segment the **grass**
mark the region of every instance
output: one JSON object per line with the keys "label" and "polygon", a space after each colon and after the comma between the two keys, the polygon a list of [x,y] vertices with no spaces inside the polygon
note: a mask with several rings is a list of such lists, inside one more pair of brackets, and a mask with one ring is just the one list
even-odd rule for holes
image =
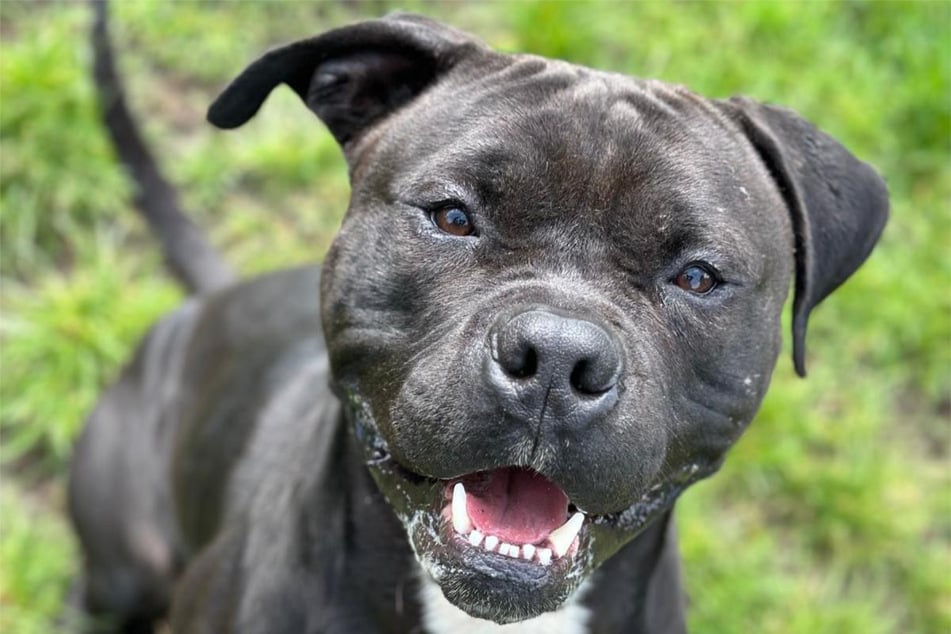
{"label": "grass", "polygon": [[[942,633],[951,630],[951,495],[949,464],[951,397],[951,212],[951,4],[946,2],[694,3],[535,2],[444,4],[418,1],[400,3],[480,34],[493,45],[685,84],[710,97],[742,93],[795,108],[883,172],[892,195],[892,219],[877,251],[857,275],[815,311],[809,327],[809,379],[797,380],[785,355],[759,417],[716,477],[694,487],[677,507],[693,631],[701,632],[852,633]],[[84,416],[150,322],[176,303],[181,295],[161,268],[155,246],[128,205],[129,187],[97,120],[86,41],[88,10],[80,3],[0,2],[0,237],[0,426],[4,482],[0,490],[0,632],[52,632],[77,562],[62,514],[62,490],[70,446]],[[216,134],[203,124],[203,110],[222,84],[262,49],[351,19],[395,9],[389,2],[200,4],[152,1],[115,3],[113,25],[135,110],[187,205],[233,262],[248,274],[321,257],[347,202],[346,170],[330,135],[285,90],[274,93],[265,111],[239,134]]]}
{"label": "grass", "polygon": [[[121,255],[104,240],[99,240],[88,255],[83,254],[83,265],[66,274],[55,270],[47,271],[26,283],[9,279],[3,287],[4,314],[0,322],[0,334],[3,338],[3,380],[0,384],[0,420],[4,421],[5,441],[0,449],[0,457],[9,461],[29,453],[39,457],[43,471],[63,472],[73,441],[105,380],[113,376],[129,355],[129,346],[154,320],[155,316],[173,308],[181,293],[165,279],[139,275],[120,264]],[[152,258],[152,267],[160,265]]]}
{"label": "grass", "polygon": [[0,631],[19,634],[47,634],[53,630],[53,626],[62,610],[62,604],[73,574],[75,556],[74,547],[63,518],[24,496],[24,492],[3,484],[0,488],[0,515],[3,519],[0,543],[0,565],[4,566],[0,580]]}

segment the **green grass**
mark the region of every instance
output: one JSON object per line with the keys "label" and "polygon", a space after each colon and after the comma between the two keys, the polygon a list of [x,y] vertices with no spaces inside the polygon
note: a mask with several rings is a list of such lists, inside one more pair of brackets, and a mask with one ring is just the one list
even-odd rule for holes
{"label": "green grass", "polygon": [[[100,222],[108,225],[120,214],[128,189],[113,161],[111,148],[99,129],[92,85],[88,78],[88,54],[76,41],[84,25],[81,13],[75,10],[51,20],[16,19],[16,36],[13,41],[4,33],[3,53],[0,57],[3,105],[0,109],[0,138],[3,142],[3,156],[0,162],[0,230],[4,239],[0,262],[6,275],[30,272],[68,263],[82,230],[88,230]],[[11,9],[25,5],[4,5],[4,20]]]}
{"label": "green grass", "polygon": [[[104,240],[99,240],[83,258],[83,265],[66,274],[53,270],[36,275],[29,281],[7,280],[3,289],[4,313],[0,320],[0,335],[3,339],[3,379],[0,383],[0,419],[4,423],[5,441],[0,449],[0,457],[8,461],[30,453],[40,460],[36,465],[46,472],[60,472],[65,469],[73,441],[105,380],[110,379],[128,356],[130,342],[141,336],[157,315],[175,306],[181,294],[169,281],[135,272],[121,265],[122,256]],[[149,262],[153,268],[160,265],[154,258]]]}
{"label": "green grass", "polygon": [[0,489],[0,571],[0,631],[12,634],[47,634],[53,630],[53,625],[62,610],[62,604],[73,574],[74,548],[63,518],[34,500],[26,499],[23,492],[4,484]]}
{"label": "green grass", "polygon": [[[859,273],[815,311],[810,324],[807,380],[794,377],[787,353],[781,360],[763,410],[717,476],[685,494],[678,513],[692,628],[696,632],[855,633],[943,633],[951,630],[951,495],[949,467],[951,384],[951,4],[944,2],[644,2],[346,3],[174,3],[151,1],[114,3],[114,29],[135,111],[194,216],[241,271],[252,273],[322,257],[347,201],[345,164],[331,138],[288,91],[277,91],[259,116],[238,134],[215,133],[203,123],[204,109],[219,87],[262,49],[362,16],[398,8],[419,9],[477,33],[504,50],[533,52],[636,75],[658,77],[718,98],[741,93],[795,108],[883,172],[892,195],[892,219],[877,251]],[[155,245],[128,205],[129,187],[98,122],[86,43],[87,8],[81,3],[0,2],[0,237],[0,454],[6,475],[0,494],[0,632],[52,632],[77,562],[62,516],[62,488],[70,444],[90,407],[149,323],[176,303],[181,295],[160,266]]]}

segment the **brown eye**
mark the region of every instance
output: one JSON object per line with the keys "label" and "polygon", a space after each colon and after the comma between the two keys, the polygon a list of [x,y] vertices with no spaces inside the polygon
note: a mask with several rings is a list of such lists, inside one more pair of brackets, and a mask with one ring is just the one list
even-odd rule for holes
{"label": "brown eye", "polygon": [[442,231],[453,236],[462,237],[473,235],[476,230],[468,215],[464,210],[458,207],[446,207],[432,212],[431,217],[434,224]]}
{"label": "brown eye", "polygon": [[718,284],[718,280],[714,273],[708,266],[699,264],[692,264],[687,267],[677,275],[674,281],[679,288],[686,291],[698,294],[706,294],[715,288]]}

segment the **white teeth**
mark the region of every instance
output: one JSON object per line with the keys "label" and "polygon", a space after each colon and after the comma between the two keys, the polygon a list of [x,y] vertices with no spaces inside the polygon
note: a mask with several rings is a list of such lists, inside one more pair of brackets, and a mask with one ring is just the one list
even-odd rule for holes
{"label": "white teeth", "polygon": [[551,565],[552,559],[565,556],[577,537],[585,519],[585,515],[577,511],[560,527],[551,532],[547,539],[550,548],[540,548],[533,544],[516,545],[500,541],[499,537],[492,535],[486,535],[475,529],[467,510],[467,494],[462,483],[458,482],[453,486],[451,505],[451,519],[454,530],[474,547],[481,547],[488,552],[497,552],[502,555],[537,562],[545,566]]}
{"label": "white teeth", "polygon": [[546,566],[550,565],[552,556],[552,551],[547,548],[539,548],[537,551],[537,556],[540,564]]}
{"label": "white teeth", "polygon": [[472,528],[472,523],[467,512],[467,496],[463,484],[459,482],[454,485],[451,506],[452,521],[454,529],[457,533],[464,535],[469,533]]}
{"label": "white teeth", "polygon": [[551,533],[548,538],[552,548],[555,557],[561,557],[565,555],[579,532],[584,520],[584,513],[576,512],[566,523]]}

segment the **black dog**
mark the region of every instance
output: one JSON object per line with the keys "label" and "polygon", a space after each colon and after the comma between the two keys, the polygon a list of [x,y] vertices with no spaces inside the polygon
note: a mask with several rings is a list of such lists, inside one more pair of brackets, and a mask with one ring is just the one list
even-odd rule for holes
{"label": "black dog", "polygon": [[474,38],[424,18],[400,15],[341,28],[270,52],[247,68],[210,107],[210,122],[233,129],[254,115],[275,85],[287,83],[330,129],[348,158],[352,183],[351,206],[324,265],[276,273],[195,298],[155,326],[122,376],[95,409],[76,451],[70,505],[85,551],[87,609],[116,615],[129,631],[169,612],[174,632],[481,632],[521,620],[514,632],[681,632],[685,629],[671,512],[675,499],[691,483],[714,472],[756,412],[780,349],[780,312],[792,282],[794,362],[802,374],[806,321],[811,309],[850,275],[868,255],[886,220],[888,195],[876,172],[792,112],[742,99],[711,101],[677,86],[602,72],[533,56],[498,54]]}

